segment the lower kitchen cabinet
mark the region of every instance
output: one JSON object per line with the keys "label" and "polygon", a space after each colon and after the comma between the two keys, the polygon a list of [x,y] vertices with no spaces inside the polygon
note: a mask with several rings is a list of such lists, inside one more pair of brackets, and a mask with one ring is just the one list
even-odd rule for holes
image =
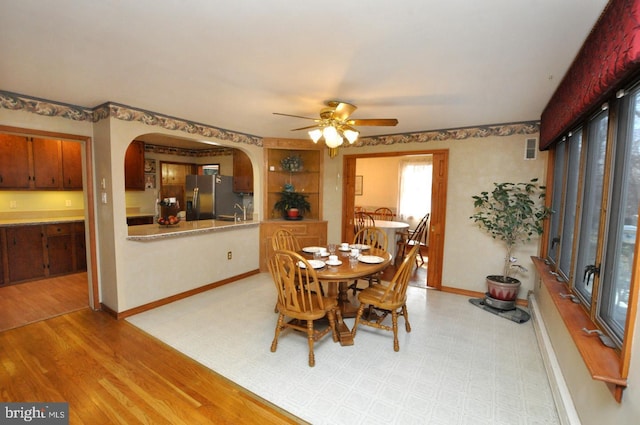
{"label": "lower kitchen cabinet", "polygon": [[73,223],[23,225],[17,226],[6,226],[0,228],[0,260],[0,284],[10,284],[67,274],[86,270],[86,251],[83,222],[71,222]]}
{"label": "lower kitchen cabinet", "polygon": [[262,222],[260,226],[260,239],[261,243],[260,252],[260,270],[264,272],[268,271],[268,261],[273,252],[272,245],[272,237],[275,232],[280,229],[285,229],[292,233],[298,240],[301,248],[308,246],[326,246],[327,242],[327,222],[314,220],[289,221],[285,220],[275,220],[271,221]]}
{"label": "lower kitchen cabinet", "polygon": [[42,226],[38,225],[36,226],[14,226],[6,228],[6,253],[9,266],[6,275],[9,283],[35,279],[45,277],[46,273],[44,258],[44,250]]}

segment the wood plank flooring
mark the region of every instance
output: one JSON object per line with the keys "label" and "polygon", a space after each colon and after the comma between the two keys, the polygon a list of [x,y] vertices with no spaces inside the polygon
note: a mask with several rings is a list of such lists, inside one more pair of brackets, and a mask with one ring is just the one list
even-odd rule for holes
{"label": "wood plank flooring", "polygon": [[0,331],[10,329],[30,323],[88,307],[89,303],[88,292],[87,273],[84,272],[30,282],[0,287]]}
{"label": "wood plank flooring", "polygon": [[0,333],[0,399],[4,401],[69,401],[69,415],[71,424],[238,424],[294,424],[302,422],[141,331],[123,320],[118,321],[105,313],[92,311],[88,308]]}

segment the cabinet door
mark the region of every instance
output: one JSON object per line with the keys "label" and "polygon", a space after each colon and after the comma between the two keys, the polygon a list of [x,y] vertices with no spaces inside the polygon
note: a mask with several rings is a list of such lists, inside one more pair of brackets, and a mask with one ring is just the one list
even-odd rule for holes
{"label": "cabinet door", "polygon": [[73,269],[73,257],[72,246],[73,240],[72,235],[68,234],[67,235],[55,236],[48,236],[47,239],[48,267],[49,276],[72,273]]}
{"label": "cabinet door", "polygon": [[4,258],[4,252],[5,240],[4,229],[0,229],[0,287],[1,287],[8,282],[5,281],[4,273],[5,275],[4,266],[5,263]]}
{"label": "cabinet door", "polygon": [[42,227],[38,225],[36,226],[19,226],[6,228],[7,251],[9,269],[8,278],[9,282],[15,282],[33,279],[45,276],[43,238]]}
{"label": "cabinet door", "polygon": [[233,153],[233,192],[253,193],[253,171],[250,159],[245,153],[237,149]]}
{"label": "cabinet door", "polygon": [[47,139],[33,138],[32,140],[34,176],[33,177],[34,187],[37,189],[54,189],[61,188],[61,169],[60,146],[60,141]]}
{"label": "cabinet door", "polygon": [[125,189],[130,190],[145,190],[144,171],[144,143],[139,141],[132,141],[128,148],[125,155]]}
{"label": "cabinet door", "polygon": [[82,147],[80,142],[75,142],[61,141],[62,161],[62,165],[63,185],[64,189],[75,190],[83,190],[82,175]]}
{"label": "cabinet door", "polygon": [[31,175],[29,165],[29,155],[28,142],[26,137],[12,135],[0,134],[0,188],[14,189],[29,188],[31,180]]}
{"label": "cabinet door", "polygon": [[76,265],[75,266],[75,271],[87,271],[86,249],[85,230],[84,222],[80,223],[74,223],[74,244]]}

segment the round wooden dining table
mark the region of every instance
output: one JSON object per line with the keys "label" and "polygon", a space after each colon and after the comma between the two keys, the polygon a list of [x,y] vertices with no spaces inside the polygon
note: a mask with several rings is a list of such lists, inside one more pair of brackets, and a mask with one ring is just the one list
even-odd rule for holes
{"label": "round wooden dining table", "polygon": [[[392,257],[387,251],[373,248],[361,251],[362,258],[352,265],[349,260],[349,252],[337,250],[336,253],[342,264],[338,265],[326,265],[322,268],[316,269],[316,273],[319,280],[328,291],[328,296],[337,296],[340,312],[342,317],[338,322],[338,330],[341,345],[353,345],[353,340],[351,336],[351,332],[343,321],[342,318],[354,317],[357,312],[357,306],[352,305],[348,298],[347,289],[349,282],[355,279],[365,277],[383,270],[391,263]],[[381,262],[370,262],[366,261],[373,256],[382,258]],[[304,254],[309,257],[313,255]]]}

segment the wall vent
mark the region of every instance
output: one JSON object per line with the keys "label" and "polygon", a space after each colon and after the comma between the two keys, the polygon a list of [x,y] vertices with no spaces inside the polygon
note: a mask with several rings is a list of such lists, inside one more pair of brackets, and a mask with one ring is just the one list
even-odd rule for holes
{"label": "wall vent", "polygon": [[525,146],[524,159],[527,160],[535,160],[537,157],[537,151],[538,139],[536,138],[527,138],[525,141]]}

